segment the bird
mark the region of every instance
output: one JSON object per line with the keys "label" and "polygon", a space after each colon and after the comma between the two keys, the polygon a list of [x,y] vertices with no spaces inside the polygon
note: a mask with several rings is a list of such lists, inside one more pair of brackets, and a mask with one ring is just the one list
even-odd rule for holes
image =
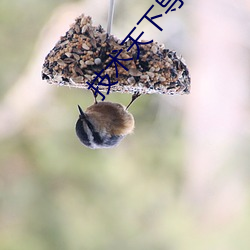
{"label": "bird", "polygon": [[135,124],[134,118],[132,114],[127,110],[130,106],[140,95],[137,91],[132,97],[131,101],[126,107],[121,104],[117,103],[102,101],[97,103],[96,97],[98,97],[94,94],[95,99],[95,103],[89,107],[84,112],[78,104],[79,116],[75,126],[76,134],[83,145],[91,149],[110,148],[117,146],[121,141],[125,137],[133,132]]}

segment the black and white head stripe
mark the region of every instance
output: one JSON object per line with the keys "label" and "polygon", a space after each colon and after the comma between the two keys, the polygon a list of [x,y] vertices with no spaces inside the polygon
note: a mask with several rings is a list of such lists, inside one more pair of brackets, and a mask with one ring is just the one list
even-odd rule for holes
{"label": "black and white head stripe", "polygon": [[100,148],[111,147],[117,144],[125,137],[122,135],[109,135],[104,133],[100,134],[101,133],[97,132],[94,126],[89,120],[88,118],[82,110],[80,106],[78,106],[78,107],[80,114],[79,118],[76,124],[76,133],[81,142],[86,146],[92,148]]}
{"label": "black and white head stripe", "polygon": [[91,147],[91,144],[87,133],[83,127],[83,123],[81,119],[79,118],[76,124],[76,133],[81,142],[88,147]]}

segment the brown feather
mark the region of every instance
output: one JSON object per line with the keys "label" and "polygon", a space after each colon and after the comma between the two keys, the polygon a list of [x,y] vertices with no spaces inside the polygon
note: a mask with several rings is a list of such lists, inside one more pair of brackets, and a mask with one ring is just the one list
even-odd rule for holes
{"label": "brown feather", "polygon": [[132,133],[134,128],[134,119],[132,115],[127,111],[123,105],[117,103],[105,102],[100,102],[98,103],[93,105],[87,108],[85,113],[89,118],[98,131],[106,131],[112,135],[126,135]]}

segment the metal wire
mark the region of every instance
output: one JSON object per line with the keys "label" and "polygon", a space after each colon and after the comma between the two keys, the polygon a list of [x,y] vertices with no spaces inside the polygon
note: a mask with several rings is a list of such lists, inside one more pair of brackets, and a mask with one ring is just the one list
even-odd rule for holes
{"label": "metal wire", "polygon": [[111,34],[112,28],[113,19],[114,11],[115,4],[115,0],[110,0],[110,3],[108,15],[107,31],[108,34]]}

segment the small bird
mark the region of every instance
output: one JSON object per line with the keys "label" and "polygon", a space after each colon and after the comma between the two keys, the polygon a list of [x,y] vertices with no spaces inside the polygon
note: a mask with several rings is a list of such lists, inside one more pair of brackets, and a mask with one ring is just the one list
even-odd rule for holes
{"label": "small bird", "polygon": [[132,96],[132,99],[127,108],[119,103],[105,102],[97,102],[95,94],[95,103],[86,109],[85,113],[79,105],[78,106],[79,112],[80,114],[75,127],[77,136],[83,144],[87,147],[92,149],[105,148],[110,148],[118,145],[121,140],[127,135],[132,133],[134,128],[134,119],[131,113],[127,111],[128,108],[140,94],[136,93]]}

